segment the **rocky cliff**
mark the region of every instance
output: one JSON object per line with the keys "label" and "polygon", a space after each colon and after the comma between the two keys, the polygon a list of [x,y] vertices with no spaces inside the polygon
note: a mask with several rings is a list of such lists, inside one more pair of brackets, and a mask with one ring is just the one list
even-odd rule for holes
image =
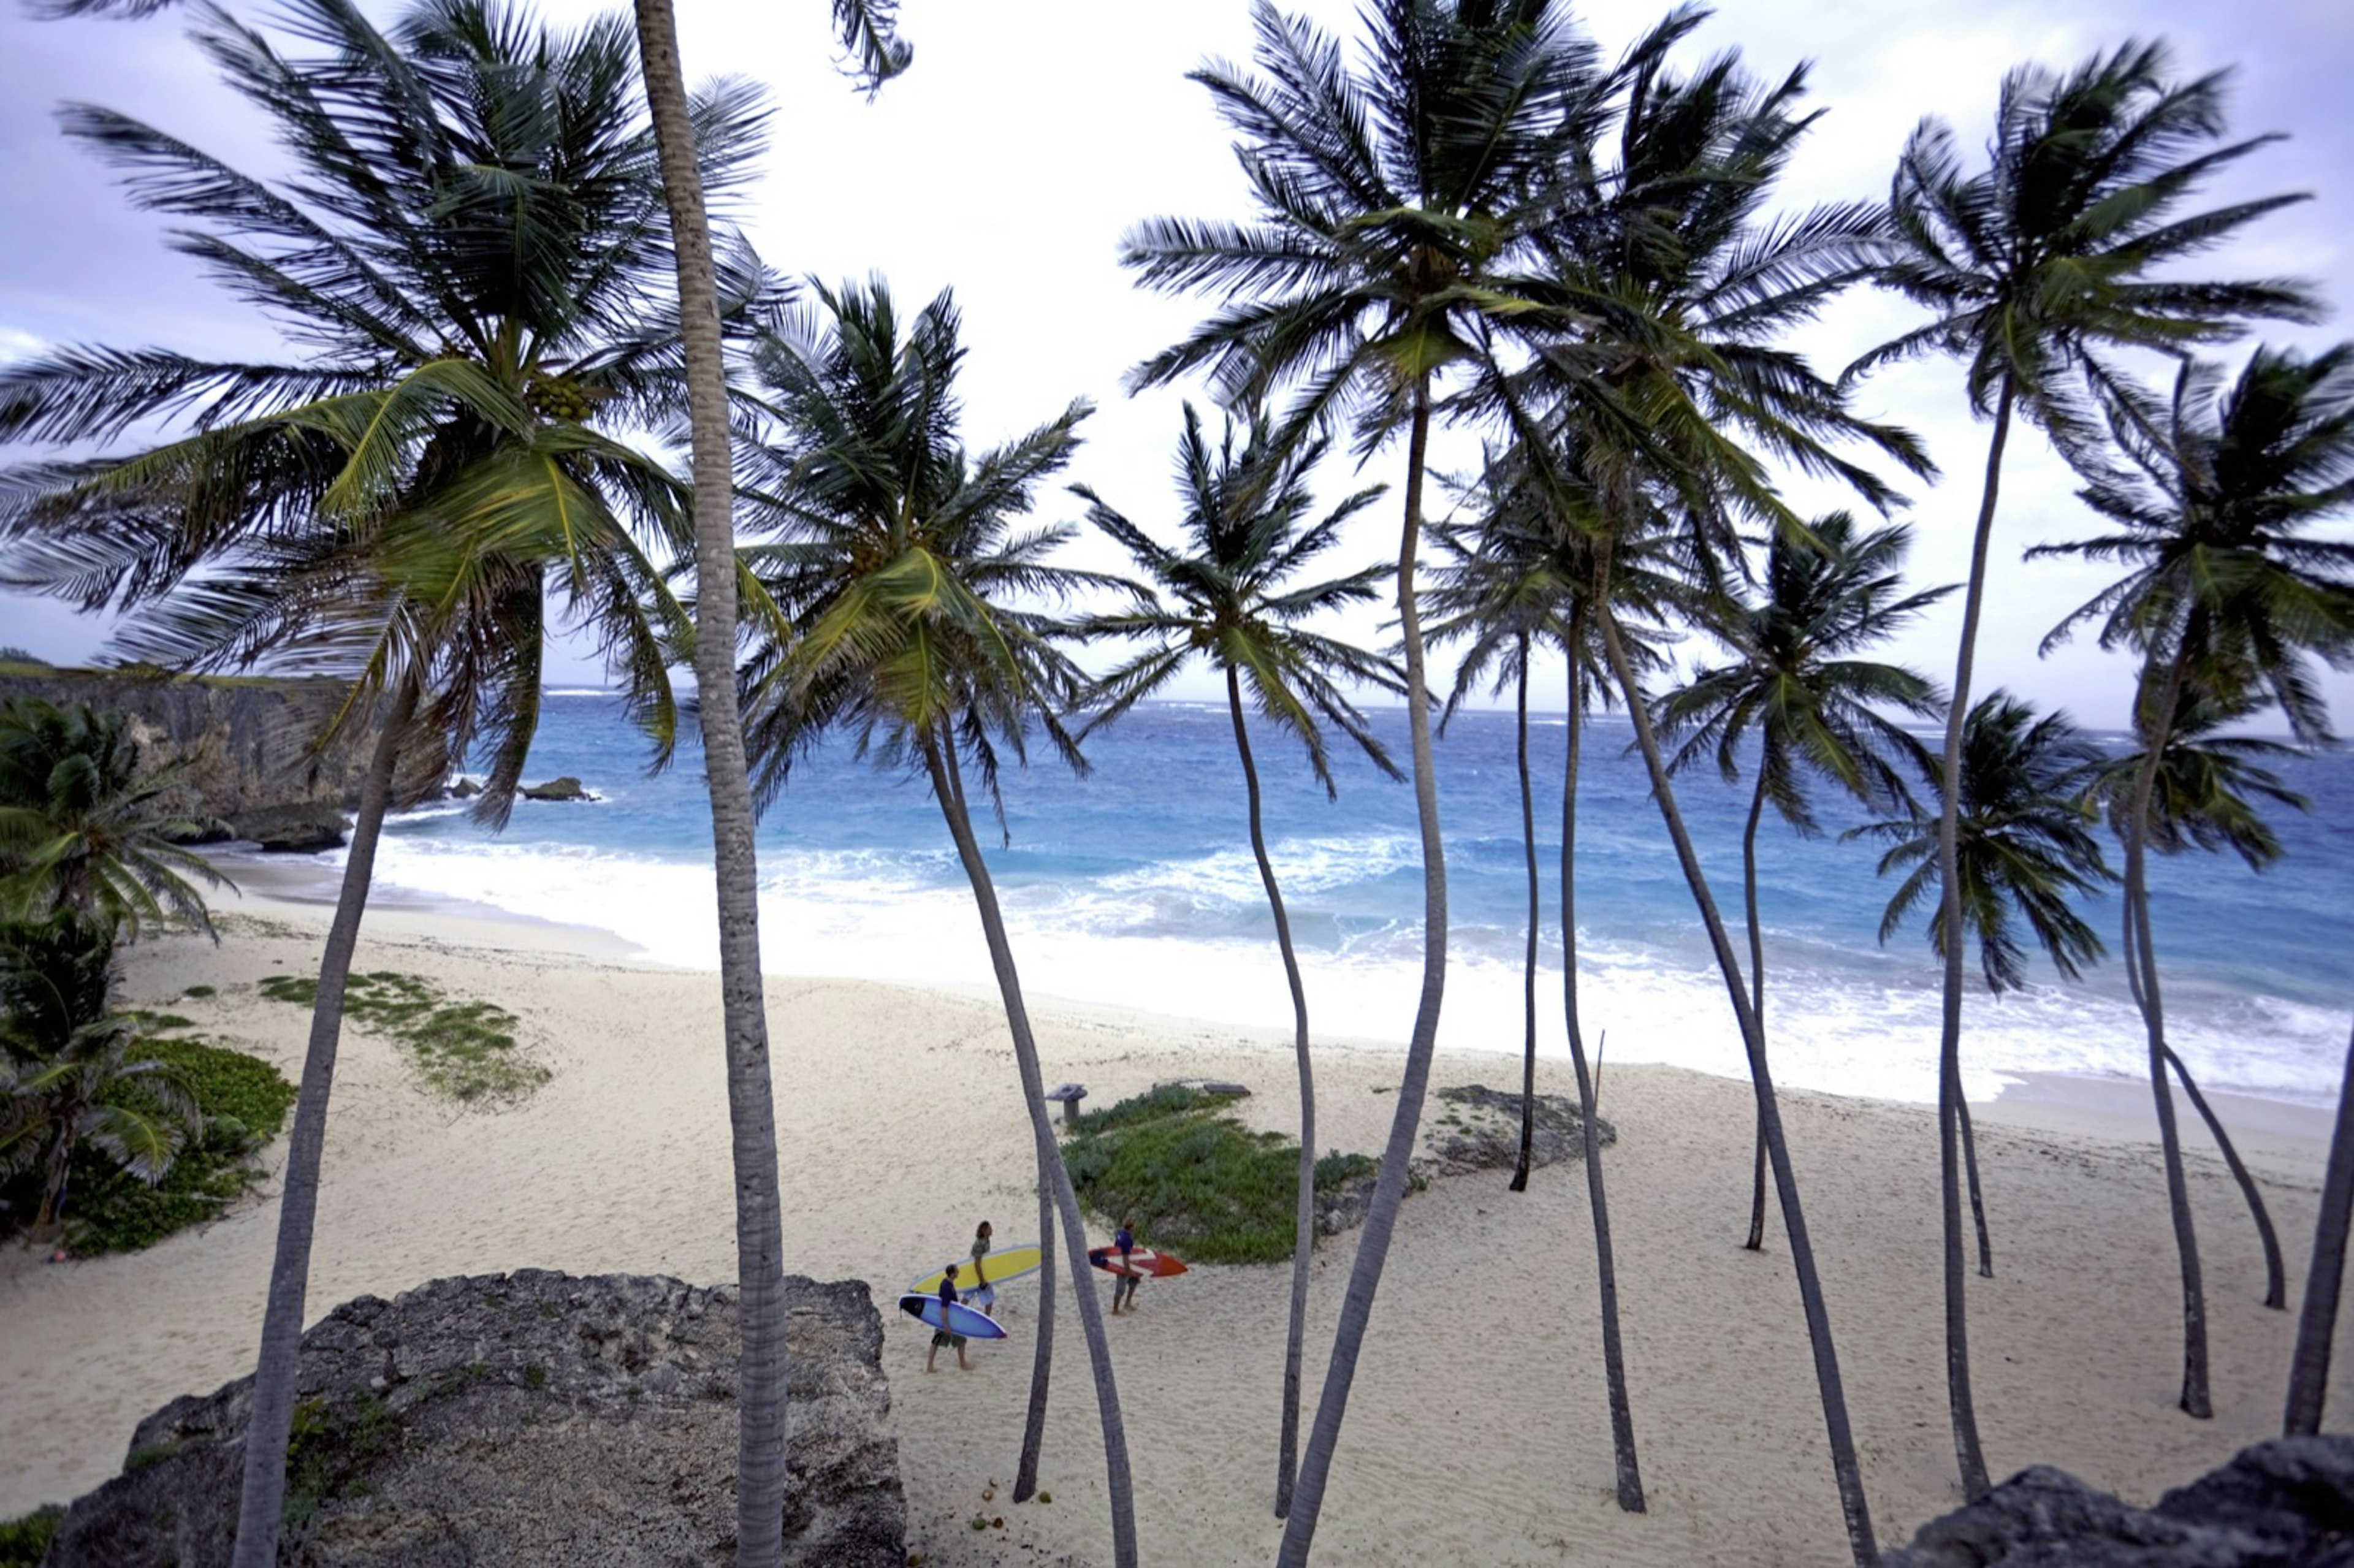
{"label": "rocky cliff", "polygon": [[[739,1318],[732,1287],[694,1287],[674,1278],[524,1272],[434,1281],[389,1302],[368,1296],[340,1307],[303,1336],[281,1562],[316,1568],[409,1568],[469,1563],[662,1568],[733,1561]],[[790,1277],[788,1562],[832,1568],[903,1568],[906,1510],[880,1359],[882,1327],[864,1284]],[[245,1378],[208,1396],[175,1400],[135,1432],[123,1474],[72,1504],[47,1559],[47,1568],[208,1568],[229,1562],[250,1385]]]}
{"label": "rocky cliff", "polygon": [[2170,1490],[2147,1510],[2135,1508],[2052,1467],[2031,1466],[1994,1489],[1986,1499],[1924,1525],[1909,1547],[1883,1555],[1881,1568],[2354,1568],[2354,1437],[2343,1434],[2272,1440],[2247,1447],[2228,1463],[2188,1486]]}
{"label": "rocky cliff", "polygon": [[334,681],[169,676],[65,669],[31,671],[17,667],[0,672],[0,700],[28,695],[61,705],[80,702],[130,713],[138,726],[138,737],[159,757],[187,758],[198,811],[227,821],[237,837],[267,840],[286,832],[339,827],[341,810],[355,801],[374,731],[366,722],[350,726],[330,747],[314,750],[314,739],[344,700],[345,687]]}

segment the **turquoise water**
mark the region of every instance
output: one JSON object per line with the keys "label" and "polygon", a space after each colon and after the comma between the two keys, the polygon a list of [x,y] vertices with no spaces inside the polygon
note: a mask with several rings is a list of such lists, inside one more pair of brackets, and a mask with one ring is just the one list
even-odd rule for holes
{"label": "turquoise water", "polygon": [[[1289,1009],[1246,832],[1242,784],[1223,706],[1151,705],[1089,743],[1092,774],[1076,779],[1046,757],[1005,779],[1008,844],[981,826],[1029,991],[1288,1033]],[[2157,865],[2154,915],[2175,1043],[2208,1086],[2319,1103],[2334,1097],[2354,994],[2354,920],[2345,904],[2354,856],[2354,758],[2333,755],[2292,761],[2283,769],[2316,809],[2277,821],[2289,856],[2261,877],[2229,857],[2194,856]],[[667,964],[716,967],[706,816],[695,753],[662,777],[645,776],[642,746],[602,694],[553,693],[527,776],[577,775],[602,798],[593,804],[521,804],[503,835],[477,830],[455,804],[425,809],[389,825],[377,872],[380,885],[611,931]],[[770,971],[987,985],[987,954],[945,829],[920,779],[878,770],[836,747],[814,756],[764,820],[760,841],[764,954]],[[1826,838],[1804,842],[1769,819],[1760,849],[1770,1039],[1777,1078],[1797,1086],[1922,1101],[1933,1097],[1939,976],[1918,923],[1881,947],[1874,935],[1888,889],[1873,876],[1874,848],[1836,842],[1843,812],[1825,800]],[[1579,936],[1585,1027],[1607,1033],[1610,1059],[1669,1062],[1737,1076],[1746,1071],[1722,986],[1621,719],[1592,726],[1579,798]],[[1270,841],[1303,956],[1318,1034],[1399,1043],[1409,1030],[1419,973],[1421,885],[1412,794],[1355,757],[1338,759],[1339,800],[1328,802],[1297,750],[1258,736]],[[1463,713],[1436,747],[1449,875],[1451,959],[1440,1042],[1448,1047],[1519,1051],[1524,897],[1511,715]],[[2107,962],[2073,985],[2040,968],[2025,992],[1969,996],[1965,1057],[1973,1095],[1992,1094],[2006,1070],[2137,1075],[2144,1047],[2119,964]],[[1539,850],[1545,885],[1540,1051],[1564,1055],[1557,870],[1564,726],[1557,715],[1534,725]],[[1704,770],[1678,780],[1678,791],[1729,923],[1740,922],[1739,834],[1748,795]],[[2105,901],[2084,913],[2113,941],[2117,912]],[[1403,711],[1376,715],[1404,758]]]}

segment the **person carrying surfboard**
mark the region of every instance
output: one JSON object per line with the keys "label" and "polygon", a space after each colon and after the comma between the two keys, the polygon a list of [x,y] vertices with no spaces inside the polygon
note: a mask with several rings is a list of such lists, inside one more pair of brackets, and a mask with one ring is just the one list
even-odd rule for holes
{"label": "person carrying surfboard", "polygon": [[985,1220],[979,1224],[970,1251],[973,1287],[964,1292],[961,1298],[968,1305],[992,1318],[996,1292],[986,1277],[984,1261],[991,1247],[993,1233],[991,1223]]}
{"label": "person carrying surfboard", "polygon": [[1111,1308],[1112,1315],[1119,1315],[1125,1303],[1129,1310],[1134,1310],[1136,1293],[1141,1278],[1133,1265],[1132,1255],[1135,1249],[1135,1240],[1128,1220],[1124,1215],[1114,1239],[1114,1246],[1120,1255],[1121,1268],[1115,1277],[1115,1287]]}
{"label": "person carrying surfboard", "polygon": [[948,1326],[953,1319],[949,1309],[958,1304],[957,1282],[960,1266],[952,1263],[947,1267],[938,1290],[942,1325],[936,1330],[931,1340],[925,1370],[928,1373],[936,1371],[935,1361],[939,1349],[944,1345],[952,1346],[957,1352],[959,1370],[974,1370],[965,1354],[967,1342],[965,1336],[952,1332]]}

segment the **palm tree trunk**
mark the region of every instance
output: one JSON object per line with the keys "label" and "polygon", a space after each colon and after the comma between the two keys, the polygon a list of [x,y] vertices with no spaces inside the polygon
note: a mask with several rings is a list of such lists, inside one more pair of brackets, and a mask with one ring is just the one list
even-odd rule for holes
{"label": "palm tree trunk", "polygon": [[[1743,840],[1744,905],[1751,966],[1752,1006],[1762,1030],[1764,1005],[1764,969],[1757,886],[1755,844],[1766,793],[1767,758],[1761,754],[1757,779]],[[1761,1251],[1766,1213],[1767,1161],[1763,1111],[1756,1118],[1753,1163],[1753,1206],[1744,1250]]]}
{"label": "palm tree trunk", "polygon": [[2216,1143],[2248,1206],[2258,1234],[2266,1266],[2266,1294],[2263,1305],[2274,1309],[2285,1308],[2285,1263],[2279,1238],[2260,1190],[2219,1118],[2178,1054],[2169,1045],[2164,1048],[2164,1057]]}
{"label": "palm tree trunk", "polygon": [[1397,583],[1399,625],[1405,672],[1408,726],[1425,884],[1423,980],[1392,1124],[1339,1318],[1334,1346],[1278,1552],[1278,1568],[1305,1568],[1353,1377],[1406,1183],[1417,1137],[1443,997],[1447,935],[1445,863],[1431,749],[1429,704],[1415,581],[1431,407],[1426,376],[1415,387],[1411,418]]}
{"label": "palm tree trunk", "polygon": [[1584,702],[1577,651],[1583,648],[1582,610],[1573,610],[1561,861],[1564,1017],[1579,1093],[1585,1171],[1595,1238],[1607,1402],[1611,1423],[1617,1502],[1624,1511],[1638,1513],[1646,1510],[1623,1356],[1612,1243],[1598,1132],[1598,1070],[1589,1077],[1578,1009],[1575,876],[1575,803],[1581,758]]}
{"label": "palm tree trunk", "polygon": [[670,0],[635,0],[642,71],[673,239],[689,412],[697,599],[695,668],[711,817],[734,1183],[741,1340],[736,1563],[741,1568],[781,1568],[787,1483],[787,1324],[774,1096],[758,926],[756,830],[736,687],[737,587],[730,442],[722,339],[707,217]]}
{"label": "palm tree trunk", "polygon": [[1877,1551],[1853,1440],[1829,1322],[1766,1061],[1764,1038],[1743,983],[1740,966],[1678,808],[1643,696],[1607,607],[1598,612],[1608,660],[1627,702],[1657,801],[1711,941],[1742,1033],[1766,1133],[1767,1150],[1808,1332],[1846,1530],[1858,1568],[1872,1568]]}
{"label": "palm tree trunk", "polygon": [[1267,899],[1293,1006],[1296,1057],[1300,1096],[1300,1144],[1295,1209],[1295,1242],[1284,1371],[1275,1517],[1287,1518],[1290,1510],[1297,1463],[1308,1285],[1315,1233],[1315,1110],[1309,1016],[1304,988],[1284,905],[1264,837],[1261,790],[1249,743],[1237,671],[1230,664],[1225,671],[1230,714],[1246,789],[1248,825],[1253,850]]}
{"label": "palm tree trunk", "polygon": [[[1026,1502],[1035,1492],[1049,1392],[1055,1307],[1055,1223],[1053,1182],[1050,1173],[1042,1163],[1038,1171],[1039,1234],[1041,1238],[1040,1301],[1031,1386],[1013,1499],[1015,1503]],[[1081,1289],[1087,1288],[1087,1276],[1075,1276]]]}
{"label": "palm tree trunk", "polygon": [[242,1460],[234,1568],[276,1568],[284,1497],[285,1464],[292,1426],[327,1115],[340,1036],[345,986],[372,879],[373,863],[402,747],[419,698],[413,677],[404,676],[398,684],[365,776],[335,914],[323,949],[308,1042],[282,1181],[280,1218]]}
{"label": "palm tree trunk", "polygon": [[1946,935],[1938,1075],[1938,1123],[1944,1288],[1949,1410],[1960,1478],[1968,1499],[1981,1499],[1990,1489],[1975,1414],[1969,1366],[1962,1218],[1962,1175],[1957,1156],[1962,1092],[1959,1056],[1965,977],[1965,950],[1958,865],[1958,844],[1963,740],[1970,700],[1970,683],[2003,457],[2016,398],[2016,385],[2006,376],[1998,399],[1976,525],[1942,760],[1938,859],[1941,882],[1939,927]]}
{"label": "palm tree trunk", "polygon": [[1040,1165],[1049,1178],[1075,1282],[1083,1334],[1088,1348],[1102,1429],[1112,1523],[1115,1568],[1138,1568],[1131,1478],[1122,1417],[1100,1303],[1087,1284],[1086,1235],[1077,1201],[1046,1112],[1042,1070],[1019,980],[992,882],[971,829],[951,741],[925,734],[920,741],[931,783],[974,895],[1013,1042]]}
{"label": "palm tree trunk", "polygon": [[2157,707],[2137,715],[2146,745],[2123,831],[2125,839],[2125,938],[2139,966],[2137,997],[2145,1021],[2150,1075],[2182,1284],[2184,1334],[2183,1378],[2179,1405],[2187,1414],[2200,1420],[2211,1417],[2202,1274],[2166,1059],[2163,1006],[2152,938],[2146,877],[2147,815],[2196,634],[2196,625],[2184,630]]}
{"label": "palm tree trunk", "polygon": [[1524,1051],[1520,1147],[1515,1169],[1508,1190],[1521,1192],[1527,1188],[1532,1158],[1537,1019],[1536,992],[1541,890],[1533,833],[1533,804],[1529,755],[1528,694],[1530,639],[1523,633],[1519,640],[1519,662],[1516,689],[1517,736],[1517,765],[1527,889],[1527,910],[1524,964]]}
{"label": "palm tree trunk", "polygon": [[2309,1267],[2293,1354],[2284,1418],[2285,1436],[2309,1436],[2317,1432],[2323,1415],[2349,1224],[2354,1219],[2354,1033],[2349,1035],[2339,1100],[2321,1193]]}
{"label": "palm tree trunk", "polygon": [[1966,1095],[1957,1091],[1954,1101],[1959,1140],[1964,1164],[1967,1194],[1975,1231],[1978,1259],[1978,1273],[1983,1277],[1993,1277],[1989,1235],[1986,1222],[1973,1126]]}

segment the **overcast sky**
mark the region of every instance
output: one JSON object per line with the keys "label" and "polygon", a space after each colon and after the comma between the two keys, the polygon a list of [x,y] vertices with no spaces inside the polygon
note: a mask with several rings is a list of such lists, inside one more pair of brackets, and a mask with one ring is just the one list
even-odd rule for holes
{"label": "overcast sky", "polygon": [[[1115,260],[1121,232],[1146,215],[1241,216],[1247,210],[1227,134],[1185,72],[1208,56],[1246,60],[1252,38],[1244,0],[1139,5],[1022,0],[907,0],[901,17],[916,66],[870,102],[839,76],[823,4],[678,0],[689,79],[745,73],[770,86],[778,110],[768,175],[748,201],[747,227],[773,266],[831,280],[881,271],[909,303],[953,286],[966,321],[966,439],[977,449],[1031,429],[1078,395],[1099,404],[1072,474],[1148,526],[1172,518],[1169,471],[1180,393],[1125,397],[1122,372],[1190,327],[1207,305],[1138,292]],[[1799,156],[1785,194],[1788,203],[1882,196],[1897,148],[1923,114],[1945,116],[1973,148],[1983,142],[2002,71],[2028,58],[2063,66],[2133,35],[2168,37],[2186,72],[2235,66],[2234,132],[2285,132],[2290,139],[2243,162],[2211,200],[2303,189],[2316,199],[2266,220],[2208,266],[2214,275],[2303,275],[2341,312],[2354,298],[2354,130],[2344,106],[2354,67],[2354,6],[2344,0],[2282,0],[2242,8],[2171,0],[1955,0],[1931,8],[1833,0],[1732,0],[1700,33],[1701,50],[1738,48],[1761,73],[1813,61],[1813,100],[1829,111]],[[175,20],[40,22],[0,1],[0,359],[60,343],[167,346],[206,355],[269,353],[270,330],[163,246],[161,223],[130,208],[101,164],[58,135],[52,112],[60,101],[90,101],[142,117],[257,174],[280,166],[267,125],[214,79]],[[2005,684],[2105,726],[2123,722],[2131,672],[2085,646],[2038,658],[2042,633],[2103,583],[2105,570],[2019,561],[2023,548],[2092,530],[2063,465],[2031,434],[2010,447],[1977,685]],[[1914,577],[1925,585],[1961,578],[1987,430],[1969,418],[1949,362],[1884,373],[1865,390],[1867,410],[1920,431],[1948,477],[1914,495]],[[1900,301],[1861,292],[1843,302],[1800,344],[1829,370],[1919,319]],[[61,661],[98,652],[103,630],[46,601],[0,595],[0,640]],[[1950,678],[1958,593],[1893,651],[1941,682]],[[1587,29],[1614,52],[1659,15],[1658,3],[1580,6]],[[1394,502],[1363,517],[1336,567],[1395,549]],[[2317,347],[2354,332],[2343,318],[2273,338]],[[581,650],[552,664],[552,682],[599,683]],[[1352,34],[1353,6],[1320,0],[1300,7]],[[566,0],[542,9],[558,22],[600,8]],[[2334,677],[2329,689],[2346,724],[2354,680]],[[1076,520],[1079,504],[1057,493],[1044,515]],[[1365,481],[1335,464],[1324,482],[1333,493]],[[1118,564],[1092,540],[1076,551],[1085,565]],[[1369,478],[1392,478],[1394,451],[1369,464]]]}

